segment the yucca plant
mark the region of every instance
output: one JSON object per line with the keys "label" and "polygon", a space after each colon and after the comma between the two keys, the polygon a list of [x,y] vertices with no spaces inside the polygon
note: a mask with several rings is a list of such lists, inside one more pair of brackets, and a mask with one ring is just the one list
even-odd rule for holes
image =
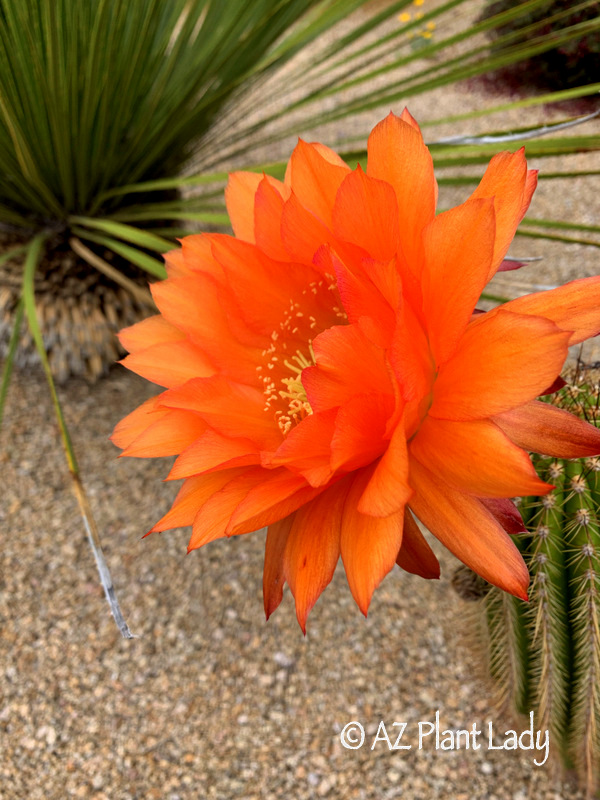
{"label": "yucca plant", "polygon": [[140,269],[160,278],[164,268],[148,251],[169,249],[174,241],[151,231],[159,225],[168,228],[182,211],[193,218],[195,203],[184,200],[178,187],[135,196],[135,227],[121,225],[109,218],[132,203],[131,195],[122,191],[126,185],[176,176],[190,157],[193,144],[209,130],[227,102],[249,77],[271,67],[263,60],[276,41],[314,4],[315,0],[281,2],[228,0],[226,14],[222,4],[205,0],[98,0],[1,0],[0,11],[0,223],[12,270],[4,266],[3,329],[5,343],[17,292],[8,289],[22,281],[21,250],[10,251],[10,244],[30,242],[33,234],[43,233],[43,246],[35,278],[40,321],[53,372],[61,379],[72,373],[97,375],[117,355],[114,332],[141,312],[136,306],[152,304],[139,278]]}
{"label": "yucca plant", "polygon": [[[476,614],[477,644],[486,648],[490,676],[500,691],[501,698],[517,712],[527,714],[533,709],[538,729],[549,729],[553,749],[566,768],[576,768],[584,778],[589,795],[597,789],[600,764],[600,458],[563,460],[542,456],[533,456],[539,476],[557,488],[543,497],[524,497],[517,503],[528,532],[513,537],[523,555],[531,573],[530,602],[526,603],[480,582],[479,587],[484,596],[478,603]],[[600,386],[575,380],[557,393],[551,402],[600,425]]]}
{"label": "yucca plant", "polygon": [[[561,28],[552,38],[537,34],[523,44],[506,34],[502,54],[494,54],[476,37],[526,11],[547,6],[549,0],[527,0],[490,20],[456,26],[457,13],[469,8],[468,0],[423,5],[424,17],[400,25],[397,18],[413,1],[399,0],[367,10],[365,0],[124,0],[0,0],[0,252],[0,353],[5,356],[0,389],[0,419],[14,361],[36,352],[48,377],[75,486],[109,599],[113,595],[53,382],[73,374],[98,375],[116,356],[115,330],[132,321],[151,301],[145,283],[165,275],[161,257],[191,225],[228,225],[222,197],[227,168],[260,169],[286,151],[296,135],[325,125],[324,141],[347,140],[339,149],[348,160],[365,158],[345,133],[345,119],[364,119],[361,149],[375,109],[410,102],[410,98],[521,60],[600,28],[600,18]],[[432,148],[439,167],[447,167],[446,183],[469,183],[463,167],[486,162],[504,138],[500,129],[490,138],[441,142]],[[536,130],[523,129],[508,137],[516,146],[528,141],[528,155],[540,157],[600,149],[598,138],[590,135],[539,137]],[[428,124],[457,123],[519,107],[581,96],[600,89],[600,84],[430,120]],[[570,223],[573,230],[560,231],[561,221],[532,220],[528,235],[598,243],[600,228]],[[435,22],[436,38],[416,52],[407,34]],[[562,170],[552,177],[591,174]],[[452,23],[452,33],[443,34],[445,23]],[[20,333],[25,316],[29,333]]]}

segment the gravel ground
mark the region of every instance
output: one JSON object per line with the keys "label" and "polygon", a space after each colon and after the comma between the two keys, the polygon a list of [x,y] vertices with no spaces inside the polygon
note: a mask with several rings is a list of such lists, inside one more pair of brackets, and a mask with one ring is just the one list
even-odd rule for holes
{"label": "gravel ground", "polygon": [[[59,800],[70,797],[99,800],[308,798],[500,800],[575,800],[584,796],[557,775],[550,761],[540,768],[533,764],[534,753],[487,749],[487,721],[492,721],[498,745],[513,720],[493,705],[488,687],[474,676],[479,670],[464,642],[470,607],[449,589],[454,560],[437,546],[443,570],[442,580],[430,583],[394,570],[376,592],[367,621],[357,611],[340,569],[312,613],[306,639],[297,626],[289,593],[271,621],[264,623],[261,592],[263,532],[219,542],[186,556],[187,530],[140,538],[169,507],[175,488],[162,482],[168,463],[118,458],[107,437],[122,416],[154,392],[144,381],[116,367],[107,379],[92,388],[74,379],[60,393],[125,616],[138,639],[122,641],[109,615],[72,493],[49,398],[41,372],[18,373],[10,390],[0,444],[3,496],[0,512],[4,542],[0,557],[0,794],[1,800]],[[551,245],[520,239],[513,253],[544,255],[544,262],[512,278],[550,284],[598,271],[597,250]],[[555,181],[543,184],[534,201],[532,216],[597,221],[589,184]],[[439,709],[441,728],[483,729],[480,749],[437,750],[430,736],[418,750],[418,722],[433,721]],[[351,719],[363,724],[367,736],[361,750],[343,748],[339,733]],[[476,105],[482,98],[444,90],[434,105],[436,115],[459,104]],[[407,722],[403,742],[412,749],[390,751],[384,740],[373,743],[382,720],[393,742],[398,732],[393,722]],[[417,97],[410,110],[421,120],[433,114]],[[461,199],[445,192],[444,205]],[[571,160],[581,166],[584,155]]]}
{"label": "gravel ground", "polygon": [[[476,669],[463,642],[464,620],[471,608],[449,589],[453,560],[437,546],[444,570],[441,581],[426,582],[395,569],[377,590],[367,621],[357,611],[340,569],[310,616],[307,638],[299,632],[290,595],[267,624],[263,618],[261,592],[263,533],[217,542],[186,557],[186,530],[139,538],[168,507],[174,488],[160,481],[168,469],[166,463],[119,458],[107,438],[117,418],[150,395],[150,386],[117,368],[93,390],[74,380],[61,394],[124,613],[138,639],[123,641],[110,618],[69,485],[52,410],[41,375],[21,376],[10,392],[3,444],[4,499],[0,511],[4,541],[0,562],[1,736],[0,797],[7,800],[58,800],[69,797],[103,800],[202,798],[295,798],[388,798],[480,800],[573,799],[580,797],[573,788],[558,781],[549,762],[534,767],[531,753],[487,749],[487,721],[492,721],[500,745],[513,721],[493,706],[488,688],[473,678]],[[418,750],[418,722],[434,721],[438,709],[441,728],[484,729],[480,749],[436,750],[432,736]],[[394,722],[408,723],[403,739],[412,749],[391,751],[383,739],[371,747],[381,720],[395,742]],[[357,751],[343,748],[339,731],[353,719],[365,726],[365,745]]]}

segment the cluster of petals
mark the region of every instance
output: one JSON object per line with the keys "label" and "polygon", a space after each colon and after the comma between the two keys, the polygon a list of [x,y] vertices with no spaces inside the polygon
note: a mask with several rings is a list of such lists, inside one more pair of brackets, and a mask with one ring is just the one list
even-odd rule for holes
{"label": "cluster of petals", "polygon": [[331,579],[340,555],[355,602],[366,615],[374,589],[394,565],[427,578],[439,577],[439,564],[417,521],[484,579],[524,599],[530,577],[510,535],[524,529],[511,497],[544,493],[552,489],[535,474],[527,450],[566,458],[600,454],[600,430],[539,399],[558,379],[570,346],[600,332],[600,278],[581,279],[554,290],[518,298],[486,313],[476,313],[477,298],[502,263],[536,186],[537,172],[528,171],[523,151],[495,155],[474,193],[461,205],[436,215],[437,189],[432,160],[416,122],[407,111],[381,121],[369,136],[367,169],[352,169],[327,146],[299,142],[292,155],[283,182],[255,173],[232,173],[225,196],[235,235],[206,234],[184,237],[181,248],[166,255],[168,279],[151,287],[159,314],[121,332],[126,367],[165,389],[118,423],[112,438],[124,455],[142,457],[177,456],[168,478],[184,480],[172,507],[151,531],[192,525],[190,551],[218,538],[267,528],[264,571],[264,600],[267,617],[280,604],[285,582],[295,598],[297,618],[304,631],[309,611]]}

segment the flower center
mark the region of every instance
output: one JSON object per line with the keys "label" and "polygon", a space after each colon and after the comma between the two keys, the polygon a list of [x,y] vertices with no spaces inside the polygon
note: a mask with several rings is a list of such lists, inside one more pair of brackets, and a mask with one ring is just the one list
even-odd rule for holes
{"label": "flower center", "polygon": [[301,380],[301,374],[303,369],[316,363],[311,341],[309,340],[308,345],[310,356],[310,361],[299,349],[291,359],[283,362],[286,368],[291,371],[292,376],[281,378],[280,382],[284,385],[285,390],[279,390],[278,395],[289,403],[287,413],[279,409],[275,413],[278,424],[284,435],[288,433],[292,426],[313,413]]}
{"label": "flower center", "polygon": [[312,343],[317,335],[331,326],[347,323],[347,317],[338,294],[333,275],[325,275],[322,280],[311,283],[289,303],[276,330],[272,331],[270,345],[262,352],[263,362],[255,368],[266,399],[264,411],[273,414],[280,430],[285,436],[297,424],[313,413],[301,380],[302,370],[316,364]]}

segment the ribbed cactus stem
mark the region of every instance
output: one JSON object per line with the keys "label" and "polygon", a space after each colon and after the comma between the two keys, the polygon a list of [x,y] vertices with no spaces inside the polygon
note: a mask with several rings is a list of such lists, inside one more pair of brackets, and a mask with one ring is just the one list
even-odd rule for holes
{"label": "ribbed cactus stem", "polygon": [[531,534],[527,554],[531,577],[530,602],[527,611],[531,656],[529,668],[534,688],[530,702],[537,712],[539,726],[550,730],[554,741],[562,749],[568,725],[568,711],[570,691],[569,680],[571,657],[568,629],[568,605],[567,578],[565,569],[563,488],[565,480],[564,465],[558,460],[545,461],[538,467],[544,479],[557,487],[553,492],[532,502],[533,513],[527,524]]}
{"label": "ribbed cactus stem", "polygon": [[568,565],[569,587],[571,598],[571,621],[573,652],[573,676],[570,748],[571,755],[585,771],[590,789],[595,784],[599,749],[600,699],[600,595],[597,587],[600,577],[600,536],[598,520],[598,497],[591,488],[597,483],[597,472],[590,468],[589,462],[581,461],[567,462],[568,490],[565,508],[569,522],[565,529],[569,551]]}
{"label": "ribbed cactus stem", "polygon": [[500,591],[492,591],[485,598],[487,621],[489,636],[489,649],[488,656],[490,673],[499,686],[501,703],[512,703],[520,713],[524,713],[528,705],[529,693],[529,676],[527,667],[529,659],[529,643],[525,628],[524,602]]}
{"label": "ribbed cactus stem", "polygon": [[[535,712],[537,727],[550,730],[553,750],[567,767],[577,766],[585,777],[589,795],[597,787],[600,762],[600,457],[568,461],[544,456],[533,456],[534,463],[541,478],[556,488],[543,497],[526,497],[517,501],[528,532],[513,538],[526,560],[531,576],[528,604],[492,588],[482,600],[490,673],[504,696],[509,698],[514,709],[524,713]],[[600,425],[600,391],[598,387],[566,386],[552,401]]]}

